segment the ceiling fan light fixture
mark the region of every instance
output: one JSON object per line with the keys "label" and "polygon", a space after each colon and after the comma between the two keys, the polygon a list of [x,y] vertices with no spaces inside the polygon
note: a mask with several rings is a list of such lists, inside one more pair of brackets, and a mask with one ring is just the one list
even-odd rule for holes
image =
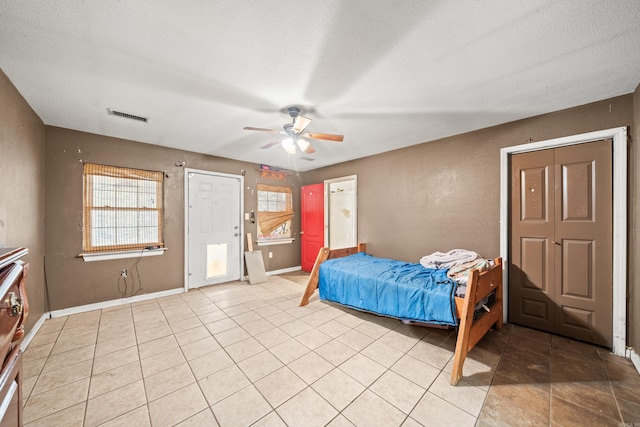
{"label": "ceiling fan light fixture", "polygon": [[300,115],[299,115],[295,117],[294,116],[293,128],[292,128],[295,133],[300,133],[304,131],[304,130],[312,120],[308,118]]}
{"label": "ceiling fan light fixture", "polygon": [[297,141],[297,145],[301,151],[305,152],[309,147],[310,145],[309,141],[303,138],[298,138]]}
{"label": "ceiling fan light fixture", "polygon": [[306,128],[312,120],[310,118],[300,115],[300,107],[296,106],[286,107],[286,111],[292,119],[292,122],[284,124],[283,130],[279,130],[251,127],[244,127],[245,130],[273,133],[283,135],[283,139],[279,142],[275,141],[271,143],[263,145],[259,148],[264,149],[272,147],[280,143],[286,153],[295,155],[298,150],[307,154],[312,154],[316,152],[308,139],[317,139],[338,142],[342,142],[345,136],[341,135],[328,134],[311,132],[307,132]]}
{"label": "ceiling fan light fixture", "polygon": [[286,152],[289,154],[295,154],[296,152],[296,147],[294,141],[291,137],[287,137],[282,140],[281,144]]}

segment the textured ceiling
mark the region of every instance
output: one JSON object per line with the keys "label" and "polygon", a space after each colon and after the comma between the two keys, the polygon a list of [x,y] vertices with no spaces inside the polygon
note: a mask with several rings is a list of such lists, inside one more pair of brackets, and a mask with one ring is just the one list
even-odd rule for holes
{"label": "textured ceiling", "polygon": [[[119,1],[9,0],[0,2],[0,67],[46,124],[296,170],[307,170],[632,92],[640,81],[640,2],[636,0],[531,0],[523,3],[510,0],[441,0],[225,1],[125,0]],[[276,134],[243,131],[244,126],[279,129],[291,119],[279,110],[291,104],[303,105],[312,121],[307,131],[344,134],[345,142],[313,141],[313,161],[299,159],[304,155],[287,155],[280,146],[261,151],[260,146],[278,139]],[[107,115],[107,107],[151,118],[146,124]]]}

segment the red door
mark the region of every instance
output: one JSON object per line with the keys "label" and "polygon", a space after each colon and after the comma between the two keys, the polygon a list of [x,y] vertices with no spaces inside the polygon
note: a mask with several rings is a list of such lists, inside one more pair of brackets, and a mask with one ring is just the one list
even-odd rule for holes
{"label": "red door", "polygon": [[319,251],[324,245],[324,183],[302,186],[301,193],[301,266],[304,271],[311,272]]}

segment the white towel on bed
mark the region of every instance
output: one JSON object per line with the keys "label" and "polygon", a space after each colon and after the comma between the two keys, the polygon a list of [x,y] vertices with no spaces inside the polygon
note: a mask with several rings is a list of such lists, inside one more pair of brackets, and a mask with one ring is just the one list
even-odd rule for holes
{"label": "white towel on bed", "polygon": [[491,261],[480,257],[479,257],[474,260],[466,263],[458,264],[450,268],[447,273],[447,276],[457,282],[459,285],[466,286],[467,284],[469,272],[476,269],[483,271],[487,269],[491,266]]}
{"label": "white towel on bed", "polygon": [[468,262],[473,261],[479,257],[479,254],[473,251],[461,249],[453,249],[445,253],[441,252],[435,252],[420,259],[420,264],[426,268],[441,269],[448,269],[454,266]]}

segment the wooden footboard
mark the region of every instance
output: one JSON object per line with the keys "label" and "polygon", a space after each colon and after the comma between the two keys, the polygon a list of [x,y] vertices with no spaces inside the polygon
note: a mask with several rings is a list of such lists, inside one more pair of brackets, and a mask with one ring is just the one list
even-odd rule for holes
{"label": "wooden footboard", "polygon": [[[460,320],[452,373],[450,383],[455,386],[462,377],[464,360],[469,352],[494,324],[498,330],[503,327],[502,262],[502,258],[496,258],[494,266],[485,271],[473,270],[469,275],[465,297],[463,298],[455,297],[456,315]],[[336,258],[366,251],[366,245],[362,243],[356,247],[334,250],[325,247],[320,250],[310,276],[307,286],[300,302],[300,306],[305,306],[317,288],[319,280],[319,270],[320,264],[328,259]],[[474,310],[477,304],[494,291],[493,303],[487,305],[489,311],[482,314],[474,320]]]}
{"label": "wooden footboard", "polygon": [[314,265],[306,288],[300,303],[300,306],[304,306],[309,303],[309,299],[313,294],[317,288],[319,280],[319,268],[321,263],[329,259],[342,257],[361,252],[366,252],[366,243],[361,243],[356,247],[347,248],[341,249],[331,250],[327,247],[321,248],[319,252]]}
{"label": "wooden footboard", "polygon": [[[494,267],[484,271],[474,270],[470,272],[466,292],[464,299],[456,297],[457,314],[460,319],[452,372],[450,383],[455,386],[462,377],[463,365],[467,354],[495,323],[497,329],[501,329],[503,325],[502,265],[502,258],[496,258]],[[488,307],[489,311],[481,314],[478,318],[474,320],[474,310],[477,304],[494,291],[494,301]],[[462,308],[459,310],[459,300],[462,300]]]}

